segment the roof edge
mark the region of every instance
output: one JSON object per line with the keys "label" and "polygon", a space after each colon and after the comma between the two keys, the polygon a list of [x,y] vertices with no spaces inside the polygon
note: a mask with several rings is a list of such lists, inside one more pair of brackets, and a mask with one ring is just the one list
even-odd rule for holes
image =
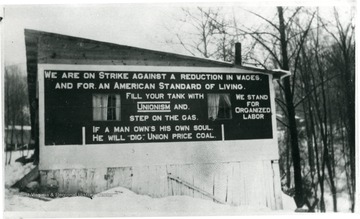
{"label": "roof edge", "polygon": [[208,58],[202,58],[194,56],[186,55],[175,53],[156,50],[142,48],[109,42],[107,42],[86,38],[79,37],[51,32],[37,30],[25,28],[24,31],[25,35],[38,35],[40,38],[41,36],[60,37],[67,39],[75,39],[80,41],[84,41],[96,43],[104,43],[116,46],[120,46],[131,49],[140,50],[146,51],[158,54],[165,55],[169,54],[173,56],[185,59],[189,59],[209,62],[221,66],[226,67],[230,67],[249,70],[262,73],[271,74],[274,76],[274,79],[281,79],[292,74],[288,71],[286,71],[279,69],[271,70],[260,68],[254,66],[236,65],[233,63],[215,60]]}
{"label": "roof edge", "polygon": [[216,60],[208,58],[202,58],[194,56],[186,55],[170,52],[155,50],[138,47],[125,45],[123,44],[119,44],[111,42],[102,41],[86,38],[68,35],[61,34],[52,32],[42,31],[31,29],[29,29],[25,28],[24,30],[25,34],[30,34],[42,36],[59,36],[63,38],[72,39],[76,39],[80,41],[89,41],[97,43],[103,43],[110,44],[116,46],[121,46],[133,49],[142,50],[159,54],[164,54],[162,55],[168,54],[172,54],[170,55],[181,57],[179,58],[192,59],[202,61],[206,61],[221,65],[223,65],[229,67],[233,67],[234,65],[233,63],[221,61]]}

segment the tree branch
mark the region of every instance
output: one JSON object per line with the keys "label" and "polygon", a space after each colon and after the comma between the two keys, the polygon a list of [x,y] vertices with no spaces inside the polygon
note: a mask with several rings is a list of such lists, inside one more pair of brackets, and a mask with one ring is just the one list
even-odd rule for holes
{"label": "tree branch", "polygon": [[287,128],[289,128],[289,126],[278,118],[275,119]]}
{"label": "tree branch", "polygon": [[328,82],[337,77],[342,75],[343,74],[339,74],[335,75],[323,81],[316,85],[306,94],[304,94],[306,95],[302,97],[302,99],[297,102],[294,106],[295,108],[305,100],[320,86],[326,83],[327,82]]}
{"label": "tree branch", "polygon": [[306,38],[309,31],[316,12],[314,12],[309,22],[308,26],[303,34],[303,35],[299,44],[297,54],[295,59],[294,70],[292,84],[292,88],[291,93],[292,91],[292,98],[294,95],[296,74],[298,62],[299,61],[300,53],[301,50]]}
{"label": "tree branch", "polygon": [[277,30],[279,31],[279,27],[274,24],[273,22],[258,14],[254,12],[244,9],[242,9],[262,19],[268,23],[272,26]]}
{"label": "tree branch", "polygon": [[285,25],[286,29],[290,24],[290,22],[291,24],[295,16],[300,10],[302,7],[297,7],[295,11],[286,23]]}

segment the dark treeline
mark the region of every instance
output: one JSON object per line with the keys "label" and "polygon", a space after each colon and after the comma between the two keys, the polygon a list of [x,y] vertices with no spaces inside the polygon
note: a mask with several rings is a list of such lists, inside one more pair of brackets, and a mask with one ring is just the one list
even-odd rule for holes
{"label": "dark treeline", "polygon": [[5,126],[5,151],[8,151],[5,161],[6,164],[10,164],[11,160],[11,155],[13,150],[22,148],[30,144],[30,131],[24,127],[31,125],[30,124],[30,114],[28,102],[27,82],[25,73],[19,65],[9,65],[5,66],[4,87],[4,108],[5,112],[4,116]]}
{"label": "dark treeline", "polygon": [[[282,174],[283,191],[294,197],[297,206],[301,207],[305,205],[312,211],[324,212],[328,210],[338,211],[337,201],[339,194],[347,196],[350,204],[349,210],[354,211],[355,196],[355,40],[354,9],[350,8],[345,15],[341,14],[337,8],[327,8],[325,12],[320,8],[292,7],[277,7],[268,13],[259,13],[254,10],[248,10],[241,8],[182,8],[183,15],[177,19],[180,24],[172,39],[168,39],[167,43],[180,45],[191,54],[224,61],[234,61],[233,47],[235,42],[242,42],[242,59],[244,65],[249,64],[262,67],[266,69],[279,69],[288,70],[293,74],[277,83],[277,116],[279,131],[280,170]],[[325,198],[328,193],[332,198],[332,206],[326,206]],[[245,15],[246,20],[241,19],[239,15]]]}

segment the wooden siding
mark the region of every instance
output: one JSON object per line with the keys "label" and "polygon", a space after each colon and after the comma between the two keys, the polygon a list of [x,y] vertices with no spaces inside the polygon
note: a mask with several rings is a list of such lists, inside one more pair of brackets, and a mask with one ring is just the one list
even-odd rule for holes
{"label": "wooden siding", "polygon": [[236,162],[180,165],[159,165],[87,169],[68,169],[41,171],[41,183],[47,185],[55,185],[59,187],[58,192],[63,193],[75,193],[79,191],[94,194],[112,188],[120,186],[127,188],[138,194],[147,195],[157,198],[168,196],[190,196],[195,198],[199,198],[212,200],[212,198],[198,191],[176,181],[168,178],[169,174],[182,180],[210,194],[220,201],[234,206],[247,205],[265,207],[273,209],[282,209],[280,186],[278,167],[276,162],[266,161],[258,161],[256,162]]}

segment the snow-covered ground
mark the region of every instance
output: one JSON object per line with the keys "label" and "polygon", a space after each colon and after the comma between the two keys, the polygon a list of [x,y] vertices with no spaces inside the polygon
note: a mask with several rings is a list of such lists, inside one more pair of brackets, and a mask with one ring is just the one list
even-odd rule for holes
{"label": "snow-covered ground", "polygon": [[[20,162],[15,162],[15,160],[25,155],[28,159],[32,156],[33,152],[33,150],[29,150],[27,151],[17,151],[11,152],[11,162],[10,164],[5,165],[5,175],[4,173],[5,179],[5,186],[6,188],[11,186],[19,180],[28,173],[35,167],[32,163],[29,163],[23,166]],[[10,155],[8,151],[7,153],[7,157],[10,157]]]}
{"label": "snow-covered ground", "polygon": [[[159,216],[204,215],[262,215],[285,214],[293,214],[296,208],[293,198],[283,194],[283,210],[279,211],[272,211],[271,209],[259,206],[233,206],[214,203],[210,200],[199,199],[186,196],[173,196],[161,198],[154,198],[144,195],[139,195],[125,188],[119,187],[105,191],[96,195],[91,198],[82,196],[65,197],[52,199],[42,196],[29,197],[28,193],[21,193],[16,189],[11,189],[10,186],[27,174],[34,167],[31,163],[24,165],[14,161],[24,154],[30,157],[33,151],[23,153],[18,151],[12,154],[12,161],[10,165],[5,165],[5,201],[4,205],[6,214],[17,212],[27,213],[36,212],[43,212],[47,217],[49,212],[56,215],[60,212],[66,212],[72,216],[76,215],[91,216]],[[338,197],[339,207],[341,202],[346,202],[343,197]],[[325,201],[331,202],[330,195]],[[332,210],[328,202],[328,210]]]}
{"label": "snow-covered ground", "polygon": [[[139,195],[125,188],[121,187],[114,188],[95,195],[91,200],[89,197],[80,196],[57,198],[53,199],[45,198],[51,201],[44,201],[44,196],[37,196],[41,198],[31,197],[26,193],[21,193],[16,189],[11,189],[10,186],[20,179],[34,167],[32,164],[22,165],[16,162],[10,164],[5,166],[5,211],[10,212],[32,212],[36,211],[47,212],[78,212],[83,213],[96,212],[97,216],[101,215],[108,216],[134,216],[167,215],[165,216],[180,215],[238,215],[271,214],[275,213],[271,209],[259,206],[233,206],[214,203],[213,201],[209,200],[194,198],[186,196],[173,196],[161,198],[154,198],[144,195]],[[296,207],[292,198],[284,195],[283,199],[284,209],[276,213],[293,213]],[[15,161],[16,154],[12,154]]]}
{"label": "snow-covered ground", "polygon": [[210,200],[198,199],[186,196],[172,196],[161,198],[153,198],[143,195],[138,195],[127,189],[121,187],[117,187],[98,194],[91,199],[87,197],[72,197],[56,198],[50,201],[45,201],[27,197],[23,194],[13,190],[6,190],[6,197],[5,210],[12,211],[77,211],[82,212],[86,211],[107,212],[117,212],[121,215],[207,215],[237,215],[242,214],[269,213],[272,211],[268,208],[253,206],[247,206],[235,207],[227,205],[217,204]]}

